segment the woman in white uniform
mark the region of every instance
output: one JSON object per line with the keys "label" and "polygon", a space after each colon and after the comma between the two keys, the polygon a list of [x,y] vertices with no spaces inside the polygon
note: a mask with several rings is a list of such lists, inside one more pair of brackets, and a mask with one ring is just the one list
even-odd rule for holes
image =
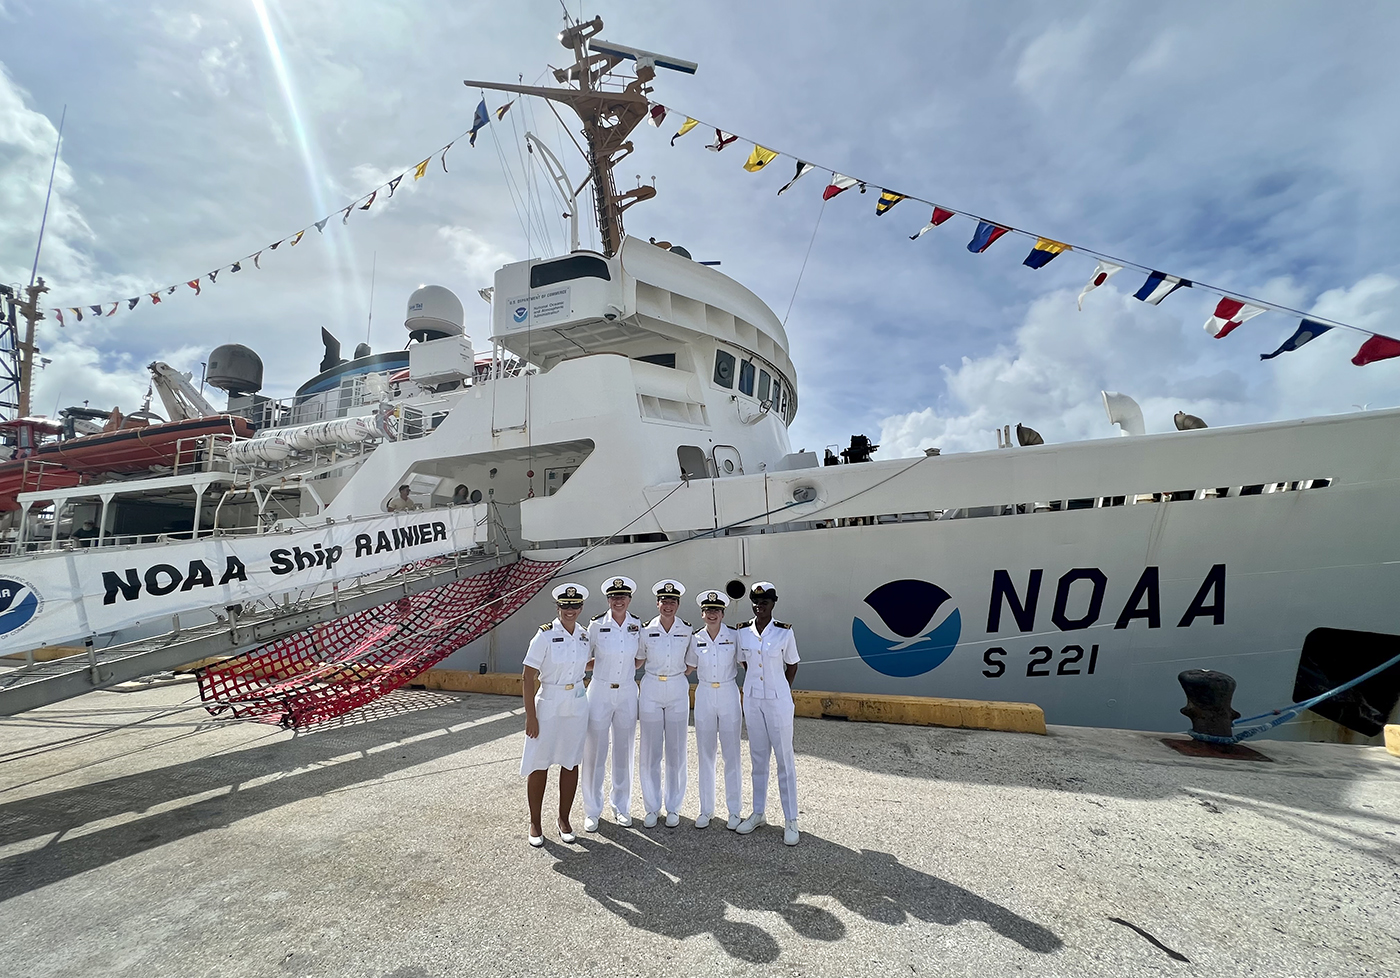
{"label": "woman in white uniform", "polygon": [[520,773],[527,777],[527,798],[530,816],[529,845],[538,847],[544,844],[541,811],[550,765],[560,765],[558,828],[562,842],[575,842],[570,815],[576,792],[588,721],[584,676],[589,655],[588,631],[577,622],[589,590],[577,583],[563,583],[552,591],[558,610],[554,621],[540,626],[524,657],[522,691],[526,718],[526,733]]}
{"label": "woman in white uniform", "polygon": [[696,596],[705,623],[691,638],[686,664],[696,670],[694,714],[699,772],[700,811],[694,825],[698,829],[706,828],[715,812],[715,783],[717,746],[723,750],[725,797],[728,813],[727,829],[734,830],[741,824],[741,787],[740,752],[742,717],[737,677],[737,631],[722,621],[729,599],[721,590],[711,589]]}
{"label": "woman in white uniform", "polygon": [[749,594],[755,618],[737,626],[738,659],[746,665],[743,706],[750,745],[753,811],[735,830],[743,836],[767,824],[765,811],[769,784],[770,760],[776,763],[780,799],[785,819],[784,844],[795,845],[800,841],[793,741],[795,707],[791,689],[800,661],[792,625],[771,618],[777,599],[776,586],[765,581],[753,584]]}
{"label": "woman in white uniform", "polygon": [[[675,580],[662,580],[653,586],[659,614],[642,629],[636,666],[645,668],[639,696],[639,724],[640,728],[639,773],[646,814],[643,825],[648,828],[655,827],[663,804],[667,812],[666,826],[673,827],[679,824],[679,809],[684,799],[686,787],[687,728],[689,715],[689,680],[685,659],[691,640],[692,626],[675,616],[685,587]],[[662,767],[663,753],[665,762],[665,788],[662,792]]]}

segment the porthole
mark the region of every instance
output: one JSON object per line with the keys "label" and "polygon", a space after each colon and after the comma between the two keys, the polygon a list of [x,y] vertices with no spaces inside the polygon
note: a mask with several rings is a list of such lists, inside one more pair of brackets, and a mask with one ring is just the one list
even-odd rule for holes
{"label": "porthole", "polygon": [[726,593],[732,599],[736,600],[744,597],[747,593],[747,588],[745,584],[738,580],[730,580],[726,586]]}

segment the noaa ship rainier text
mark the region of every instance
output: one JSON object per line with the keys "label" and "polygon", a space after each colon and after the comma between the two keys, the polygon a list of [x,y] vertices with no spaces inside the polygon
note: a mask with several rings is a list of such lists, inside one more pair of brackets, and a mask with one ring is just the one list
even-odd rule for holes
{"label": "noaa ship rainier text", "polygon": [[[407,350],[341,359],[331,337],[321,371],[285,403],[260,396],[261,364],[245,347],[221,347],[211,358],[211,383],[230,391],[228,412],[218,412],[171,370],[155,373],[172,419],[227,417],[234,431],[195,438],[156,475],[62,478],[61,455],[16,486],[17,530],[0,567],[0,651],[89,640],[89,683],[104,681],[98,650],[206,623],[233,629],[235,646],[256,656],[269,640],[238,618],[299,608],[353,580],[382,582],[411,561],[424,573],[448,560],[459,584],[514,564],[543,570],[481,593],[489,618],[413,660],[395,660],[397,683],[440,661],[449,668],[518,671],[534,623],[550,617],[547,576],[661,578],[725,587],[737,600],[756,579],[780,583],[783,617],[799,627],[806,688],[1036,702],[1049,722],[1156,730],[1182,729],[1180,671],[1211,667],[1238,679],[1235,707],[1248,714],[1288,704],[1352,679],[1393,655],[1400,644],[1400,528],[1385,516],[1400,506],[1399,410],[1150,435],[1120,413],[1125,438],[872,462],[866,442],[854,439],[845,464],[827,465],[788,443],[799,390],[784,328],[765,302],[734,280],[683,252],[625,236],[621,212],[656,192],[648,186],[618,193],[611,170],[629,152],[657,66],[694,72],[694,65],[602,41],[597,18],[560,34],[577,62],[555,74],[563,88],[468,83],[560,101],[579,115],[590,152],[589,182],[602,251],[579,250],[561,256],[506,265],[495,273],[490,358],[476,359],[455,294],[431,285],[409,299]],[[323,665],[317,683],[364,682],[355,658],[426,625],[384,624],[337,639],[338,603],[307,618],[290,644]],[[1316,739],[1373,738],[1395,710],[1400,681],[1385,674],[1274,733]],[[401,484],[425,510],[384,515]],[[623,60],[635,61],[635,75],[621,91],[602,87]],[[292,696],[296,672],[283,669],[271,698]],[[23,670],[4,677],[0,697],[25,691]],[[562,166],[539,144],[567,198],[573,199]],[[10,713],[42,700],[38,693],[0,703]],[[92,538],[66,539],[89,519]]]}

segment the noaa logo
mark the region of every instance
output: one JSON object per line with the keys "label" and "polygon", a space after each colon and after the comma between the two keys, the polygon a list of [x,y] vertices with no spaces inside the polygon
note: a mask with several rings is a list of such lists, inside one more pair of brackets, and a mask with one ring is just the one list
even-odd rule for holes
{"label": "noaa logo", "polygon": [[513,315],[514,321],[518,323],[524,322],[529,314],[526,306],[520,306],[515,309]]}
{"label": "noaa logo", "polygon": [[0,638],[20,630],[32,620],[41,606],[39,594],[27,582],[11,579],[0,578]]}
{"label": "noaa logo", "polygon": [[875,670],[888,676],[906,678],[929,672],[947,659],[959,641],[961,630],[960,612],[943,589],[926,581],[907,579],[885,583],[866,596],[865,603],[876,613],[872,620],[857,615],[852,622],[852,640],[861,658]]}

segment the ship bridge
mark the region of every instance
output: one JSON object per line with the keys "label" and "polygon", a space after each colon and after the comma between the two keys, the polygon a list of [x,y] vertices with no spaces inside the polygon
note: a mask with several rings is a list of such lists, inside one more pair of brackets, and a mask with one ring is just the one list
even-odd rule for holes
{"label": "ship bridge", "polygon": [[755,294],[726,275],[672,250],[628,237],[616,258],[582,250],[559,258],[514,263],[497,270],[493,298],[493,340],[524,361],[534,363],[546,372],[565,360],[606,353],[696,375],[739,399],[753,400],[790,424],[797,410],[796,371],[789,356],[786,332],[773,311]]}

